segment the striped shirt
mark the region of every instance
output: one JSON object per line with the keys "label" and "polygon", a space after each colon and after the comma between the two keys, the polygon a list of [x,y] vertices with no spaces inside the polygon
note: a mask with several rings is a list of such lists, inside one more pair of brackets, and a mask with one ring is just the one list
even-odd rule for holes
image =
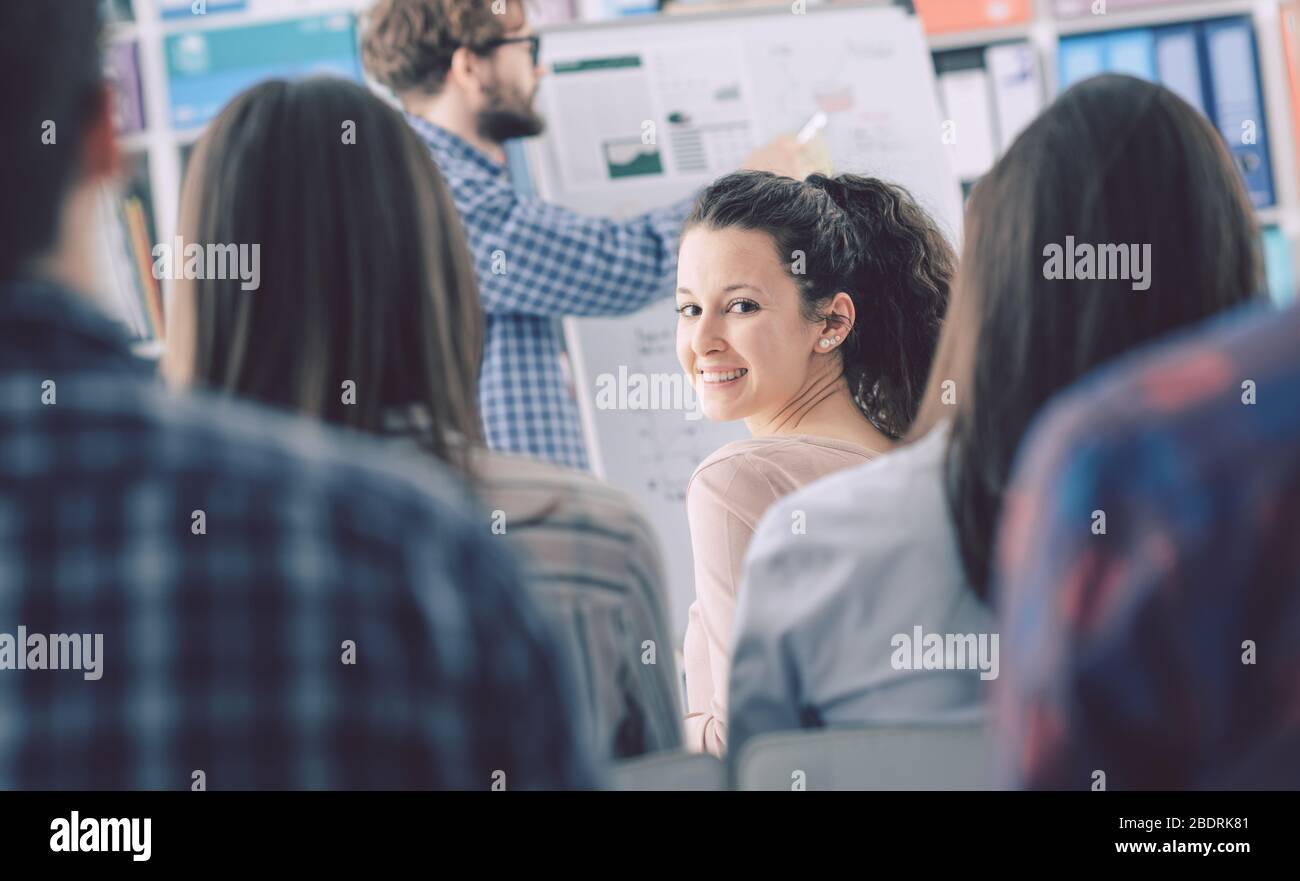
{"label": "striped shirt", "polygon": [[681,747],[681,706],[676,683],[674,655],[666,613],[665,579],[656,539],[644,517],[625,494],[585,474],[518,456],[488,453],[478,461],[483,501],[522,550],[522,565],[532,598],[551,623],[576,675],[589,712],[590,740],[603,757],[624,758]]}
{"label": "striped shirt", "polygon": [[[529,594],[550,625],[578,685],[579,701],[585,711],[588,739],[600,758],[617,759],[681,747],[681,705],[666,610],[665,581],[656,538],[645,518],[626,494],[582,472],[515,455],[478,450],[470,459],[485,514],[486,531],[495,542],[504,540],[520,560]],[[406,445],[429,430],[427,417],[419,408],[388,413],[387,426]]]}

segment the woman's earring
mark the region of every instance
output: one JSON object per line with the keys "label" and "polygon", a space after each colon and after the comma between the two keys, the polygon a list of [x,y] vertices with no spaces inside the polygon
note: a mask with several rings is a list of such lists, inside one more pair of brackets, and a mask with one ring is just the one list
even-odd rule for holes
{"label": "woman's earring", "polygon": [[819,343],[822,348],[828,348],[831,344],[830,339],[822,338]]}

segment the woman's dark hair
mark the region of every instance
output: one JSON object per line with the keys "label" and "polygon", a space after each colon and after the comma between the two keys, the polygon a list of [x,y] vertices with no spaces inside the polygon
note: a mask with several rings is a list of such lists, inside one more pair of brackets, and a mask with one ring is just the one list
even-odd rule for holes
{"label": "woman's dark hair", "polygon": [[682,228],[739,229],[765,232],[774,239],[777,256],[800,291],[803,316],[812,323],[827,320],[831,300],[841,290],[852,298],[857,316],[838,351],[847,385],[864,416],[891,440],[903,437],[915,416],[937,343],[955,260],[954,251],[936,225],[904,189],[877,179],[846,174],[831,178],[816,173],[803,181],[758,171],[741,171],[722,177],[703,191]]}
{"label": "woman's dark hair", "polygon": [[[260,289],[243,291],[240,278],[178,281],[171,309],[165,370],[172,378],[206,385],[367,432],[382,433],[389,410],[422,404],[431,422],[426,442],[433,454],[464,468],[467,455],[453,434],[471,443],[480,437],[475,390],[484,330],[471,259],[452,200],[426,148],[398,113],[360,86],[341,80],[315,79],[297,82],[269,81],[241,94],[221,114],[198,143],[183,185],[180,228],[184,243],[260,245]],[[344,403],[342,389],[348,379],[355,383],[355,403]]]}
{"label": "woman's dark hair", "polygon": [[[1219,134],[1204,117],[1168,89],[1130,77],[1109,75],[1090,79],[1068,90],[1016,139],[1004,157],[976,185],[968,202],[964,251],[951,306],[922,409],[910,436],[916,439],[946,418],[952,421],[947,457],[948,499],[967,578],[981,598],[988,599],[991,547],[1014,454],[1031,422],[1051,396],[1103,362],[1182,326],[1190,325],[1259,295],[1263,285],[1254,218],[1241,179]],[[1048,265],[1054,246],[1065,248],[1069,236],[1076,245],[1150,245],[1145,280],[1060,278]]]}

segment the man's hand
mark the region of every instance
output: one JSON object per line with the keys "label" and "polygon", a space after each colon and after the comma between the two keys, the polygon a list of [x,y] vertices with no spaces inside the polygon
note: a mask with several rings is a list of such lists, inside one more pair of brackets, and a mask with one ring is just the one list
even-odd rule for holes
{"label": "man's hand", "polygon": [[775,174],[801,180],[815,170],[805,154],[805,146],[798,144],[793,135],[786,134],[778,137],[751,153],[742,165],[743,170],[769,171]]}

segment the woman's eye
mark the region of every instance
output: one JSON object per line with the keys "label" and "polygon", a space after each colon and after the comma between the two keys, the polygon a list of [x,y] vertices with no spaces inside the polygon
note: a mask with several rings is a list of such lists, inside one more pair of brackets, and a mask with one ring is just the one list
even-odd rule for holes
{"label": "woman's eye", "polygon": [[727,311],[739,314],[747,314],[758,311],[759,307],[757,303],[751,300],[736,300],[729,305]]}
{"label": "woman's eye", "polygon": [[696,317],[699,313],[699,307],[694,304],[683,304],[685,305],[678,306],[675,311],[681,316],[688,317]]}

